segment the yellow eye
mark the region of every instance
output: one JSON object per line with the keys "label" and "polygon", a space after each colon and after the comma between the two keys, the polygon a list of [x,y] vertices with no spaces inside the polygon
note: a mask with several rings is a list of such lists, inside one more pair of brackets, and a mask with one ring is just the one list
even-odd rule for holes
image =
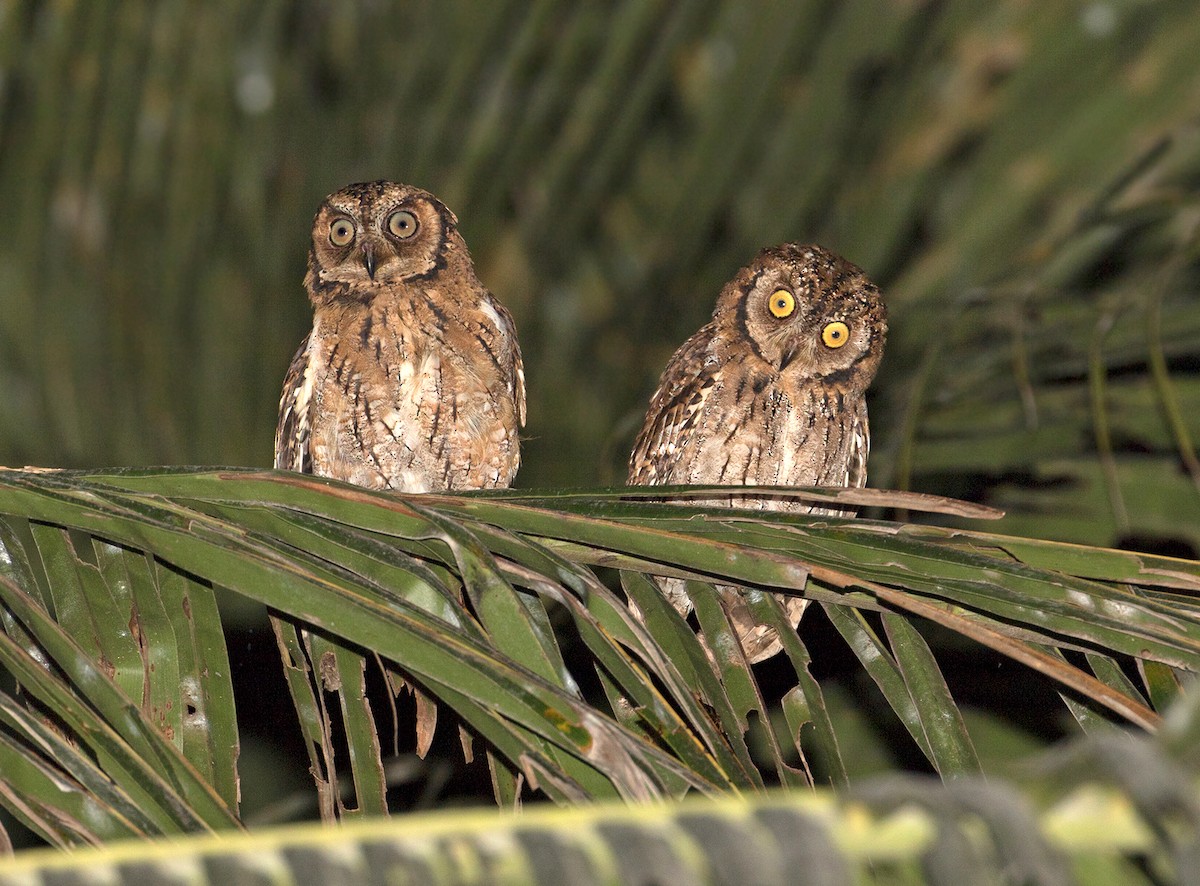
{"label": "yellow eye", "polygon": [[330,241],[334,246],[341,247],[348,245],[354,239],[355,231],[353,223],[347,218],[336,218],[330,226],[329,237]]}
{"label": "yellow eye", "polygon": [[839,321],[835,321],[826,325],[822,331],[822,340],[827,347],[834,349],[842,347],[849,340],[849,329],[846,323]]}
{"label": "yellow eye", "polygon": [[774,292],[770,297],[768,304],[769,310],[774,317],[782,319],[787,317],[792,314],[795,308],[795,300],[792,293],[783,289]]}
{"label": "yellow eye", "polygon": [[406,210],[400,210],[389,216],[387,223],[389,232],[394,236],[401,239],[407,239],[413,236],[418,228],[418,222],[414,214]]}

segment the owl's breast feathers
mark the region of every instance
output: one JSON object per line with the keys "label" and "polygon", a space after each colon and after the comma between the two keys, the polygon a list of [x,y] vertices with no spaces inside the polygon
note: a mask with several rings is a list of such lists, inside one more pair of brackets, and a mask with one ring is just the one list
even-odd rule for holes
{"label": "owl's breast feathers", "polygon": [[[813,513],[839,514],[788,496],[745,492],[744,486],[863,486],[870,438],[864,394],[880,361],[886,333],[886,312],[877,289],[858,268],[817,245],[785,244],[762,251],[722,289],[711,321],[683,344],[666,366],[631,454],[628,478],[632,485],[716,485],[735,488],[729,495],[703,496],[704,504]],[[748,600],[732,586],[717,585],[724,609],[749,663],[769,658],[783,647],[775,627],[762,624]],[[684,616],[693,606],[684,581],[665,577],[658,581],[667,599]],[[808,601],[794,595],[783,602],[790,624],[797,626]]]}
{"label": "owl's breast feathers", "polygon": [[[692,336],[673,356],[654,395],[630,459],[629,482],[634,485],[708,484],[740,485],[837,486],[865,486],[869,436],[865,400],[843,389],[836,379],[830,385],[777,370],[762,360],[729,347],[718,327],[711,323]],[[773,507],[776,502],[754,501],[741,504]]]}
{"label": "owl's breast feathers", "polygon": [[340,299],[317,309],[313,332],[294,357],[285,385],[276,440],[276,467],[334,476],[364,486],[419,491],[507,486],[519,465],[518,427],[525,421],[525,394],[522,361],[511,315],[480,286],[459,294],[437,291],[380,293],[371,301]]}

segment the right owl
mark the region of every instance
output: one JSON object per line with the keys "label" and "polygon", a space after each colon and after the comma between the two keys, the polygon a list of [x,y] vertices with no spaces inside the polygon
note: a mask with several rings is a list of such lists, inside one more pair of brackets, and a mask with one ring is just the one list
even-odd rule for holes
{"label": "right owl", "polygon": [[[629,461],[629,485],[703,484],[860,487],[865,484],[870,439],[865,393],[879,366],[887,333],[886,311],[878,289],[859,268],[820,246],[789,244],[764,249],[721,290],[712,319],[676,351],[662,375]],[[735,589],[722,587],[734,627],[750,662],[773,656],[782,646],[774,630],[758,623]],[[746,496],[721,502],[732,506],[829,514],[844,514],[779,497]],[[663,580],[664,591],[676,609],[686,616],[692,605],[680,580]],[[784,604],[793,626],[798,623],[808,601],[792,596]]]}

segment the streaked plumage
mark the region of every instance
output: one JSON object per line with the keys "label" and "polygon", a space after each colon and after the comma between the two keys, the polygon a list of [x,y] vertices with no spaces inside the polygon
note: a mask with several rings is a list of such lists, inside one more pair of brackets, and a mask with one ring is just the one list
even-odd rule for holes
{"label": "streaked plumage", "polygon": [[[630,459],[628,480],[631,485],[715,484],[813,486],[864,486],[870,437],[864,394],[878,367],[886,338],[886,312],[878,290],[860,269],[821,247],[786,244],[763,250],[722,289],[711,321],[680,346],[664,370]],[[733,624],[751,661],[768,658],[781,648],[775,632],[758,624],[731,589],[725,589]],[[724,502],[735,506],[817,513],[838,513],[783,499],[758,496],[732,496]],[[692,608],[681,581],[667,579],[662,586],[675,607],[684,615]],[[792,597],[785,604],[793,624],[797,624],[807,601]]]}
{"label": "streaked plumage", "polygon": [[406,185],[382,181],[351,185],[325,198],[314,220],[306,288],[314,307],[314,325],[293,359],[284,384],[275,444],[275,466],[281,468],[333,477],[367,487],[412,492],[509,486],[519,466],[518,429],[525,421],[525,393],[521,356],[512,317],[479,281],[453,213],[431,194]]}

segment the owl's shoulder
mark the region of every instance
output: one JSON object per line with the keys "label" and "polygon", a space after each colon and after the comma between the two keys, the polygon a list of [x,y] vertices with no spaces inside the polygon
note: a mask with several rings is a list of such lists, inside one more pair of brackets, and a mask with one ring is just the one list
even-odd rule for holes
{"label": "owl's shoulder", "polygon": [[721,347],[717,327],[712,322],[691,336],[673,355],[662,375],[630,458],[629,482],[635,484],[654,483],[680,453],[701,419],[707,402],[720,384],[727,369],[728,357],[725,349]]}
{"label": "owl's shoulder", "polygon": [[488,291],[485,289],[480,303],[481,309],[496,326],[498,334],[498,363],[510,394],[515,401],[518,423],[523,427],[526,422],[526,401],[525,378],[522,355],[513,318],[507,308]]}
{"label": "owl's shoulder", "polygon": [[306,473],[313,472],[310,451],[311,421],[310,413],[314,381],[311,365],[310,345],[312,333],[306,335],[293,357],[286,374],[279,406],[279,416],[275,439],[275,468]]}
{"label": "owl's shoulder", "polygon": [[866,486],[867,474],[867,465],[870,449],[870,433],[866,401],[861,399],[855,404],[851,430],[851,436],[849,446],[847,486],[860,488]]}

